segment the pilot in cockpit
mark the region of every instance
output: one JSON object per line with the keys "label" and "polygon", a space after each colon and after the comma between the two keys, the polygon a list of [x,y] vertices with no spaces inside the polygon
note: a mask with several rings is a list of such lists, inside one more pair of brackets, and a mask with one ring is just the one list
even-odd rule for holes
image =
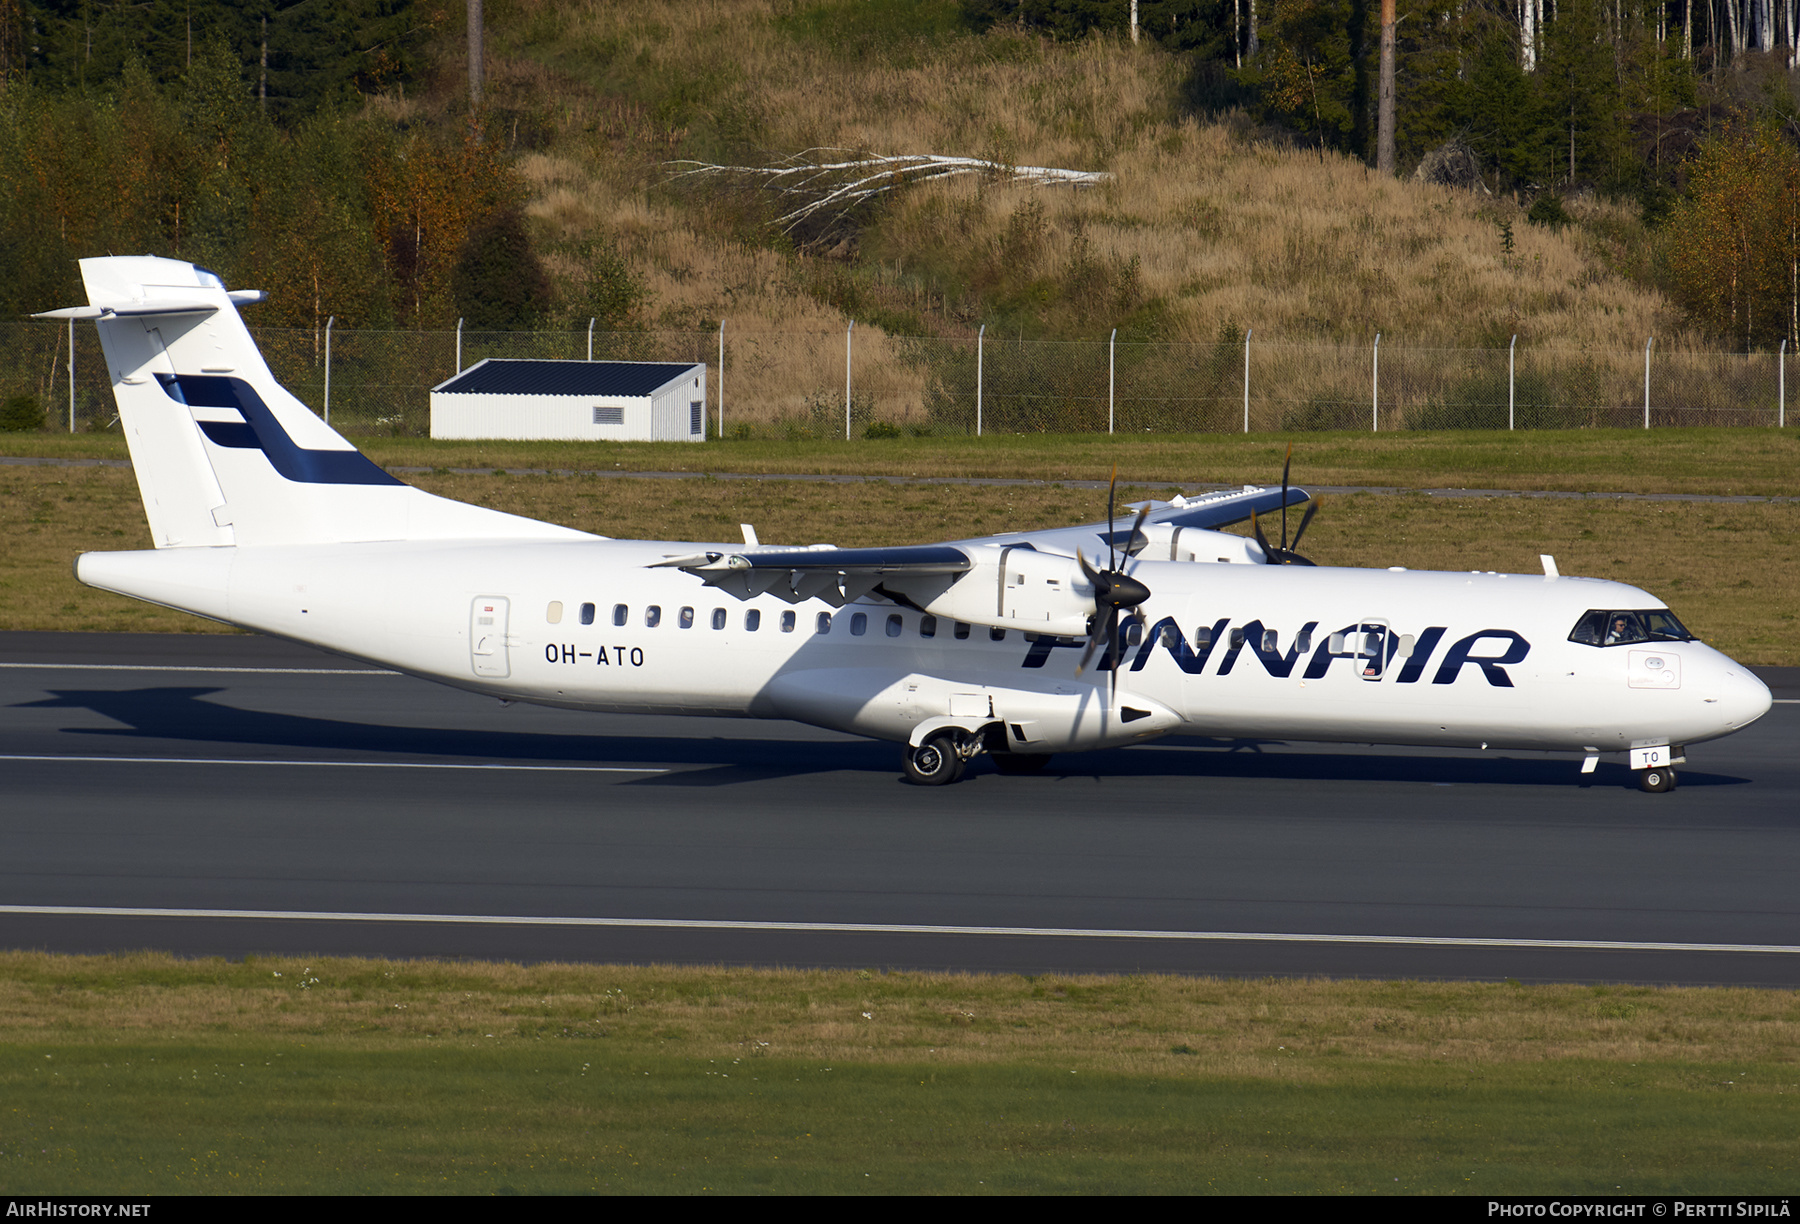
{"label": "pilot in cockpit", "polygon": [[1613,619],[1603,642],[1607,646],[1644,640],[1644,633],[1636,618],[1625,614],[1616,614]]}

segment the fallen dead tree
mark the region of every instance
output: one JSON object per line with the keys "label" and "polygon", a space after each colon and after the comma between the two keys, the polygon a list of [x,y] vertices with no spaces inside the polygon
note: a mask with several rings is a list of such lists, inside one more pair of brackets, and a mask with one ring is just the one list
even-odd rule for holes
{"label": "fallen dead tree", "polygon": [[[840,216],[859,204],[898,186],[973,174],[1003,181],[1090,188],[1113,180],[1109,172],[1012,165],[987,159],[926,154],[906,155],[854,155],[845,150],[813,148],[776,165],[766,167],[719,165],[690,161],[670,162],[672,167],[688,167],[673,176],[675,180],[696,177],[735,179],[788,198],[796,204],[771,222],[786,232],[824,215]],[[843,160],[820,160],[832,155],[843,155]]]}

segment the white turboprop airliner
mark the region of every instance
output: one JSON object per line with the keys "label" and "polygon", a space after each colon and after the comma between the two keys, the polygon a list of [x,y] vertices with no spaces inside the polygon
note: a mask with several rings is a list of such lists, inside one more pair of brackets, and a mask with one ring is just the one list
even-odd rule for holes
{"label": "white turboprop airliner", "polygon": [[[782,718],[903,743],[906,774],[922,784],[953,781],[984,751],[1004,774],[1040,769],[1051,753],[1132,744],[1168,734],[1581,752],[1586,774],[1603,753],[1627,753],[1644,790],[1672,790],[1685,746],[1741,730],[1770,709],[1770,690],[1746,668],[1693,638],[1658,598],[1621,583],[1560,575],[1548,556],[1541,575],[1312,568],[1286,539],[1285,508],[1310,498],[1286,486],[1143,504],[1134,520],[919,546],[860,549],[760,545],[747,526],[743,544],[615,540],[435,497],[386,474],[275,382],[236,311],[262,293],[230,290],[209,270],[153,256],[82,260],[90,305],[39,315],[97,322],[156,550],[81,554],[75,572],[83,583],[504,699],[586,710]],[[1285,519],[1280,546],[1214,530],[1277,509]]]}

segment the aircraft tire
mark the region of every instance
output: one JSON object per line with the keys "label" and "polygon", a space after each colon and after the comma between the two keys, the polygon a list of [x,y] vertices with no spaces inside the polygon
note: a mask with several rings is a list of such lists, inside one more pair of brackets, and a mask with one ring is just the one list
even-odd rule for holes
{"label": "aircraft tire", "polygon": [[1639,786],[1643,791],[1651,793],[1665,793],[1676,789],[1677,781],[1674,769],[1663,767],[1639,771]]}
{"label": "aircraft tire", "polygon": [[997,771],[1002,775],[1015,776],[1029,775],[1042,771],[1051,759],[1051,754],[1039,754],[1008,752],[998,752],[990,754]]}
{"label": "aircraft tire", "polygon": [[939,732],[929,737],[919,746],[906,748],[903,759],[907,780],[917,785],[945,785],[958,781],[964,770],[965,760],[957,748],[955,737],[950,732]]}

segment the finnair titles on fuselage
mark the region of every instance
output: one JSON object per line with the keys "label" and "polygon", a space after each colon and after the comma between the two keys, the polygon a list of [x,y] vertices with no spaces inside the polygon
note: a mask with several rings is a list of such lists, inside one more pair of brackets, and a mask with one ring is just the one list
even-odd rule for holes
{"label": "finnair titles on fuselage", "polygon": [[1769,710],[1769,690],[1745,668],[1693,638],[1659,599],[1625,584],[1559,575],[1547,557],[1542,575],[1315,568],[1291,546],[1216,530],[1310,500],[1289,486],[1141,504],[1135,517],[1079,527],[893,548],[850,549],[733,543],[619,541],[434,497],[387,475],[274,381],[236,311],[261,294],[228,291],[213,273],[176,260],[122,256],[81,261],[90,304],[48,314],[96,321],[155,542],[154,551],[82,554],[76,568],[82,582],[499,697],[579,709],[779,717],[900,742],[913,781],[951,782],[982,752],[1006,773],[1040,768],[1051,753],[1128,744],[1169,734],[1561,750],[1582,754],[1588,771],[1602,752],[1627,753],[1646,790],[1668,790],[1685,746],[1740,730]]}

